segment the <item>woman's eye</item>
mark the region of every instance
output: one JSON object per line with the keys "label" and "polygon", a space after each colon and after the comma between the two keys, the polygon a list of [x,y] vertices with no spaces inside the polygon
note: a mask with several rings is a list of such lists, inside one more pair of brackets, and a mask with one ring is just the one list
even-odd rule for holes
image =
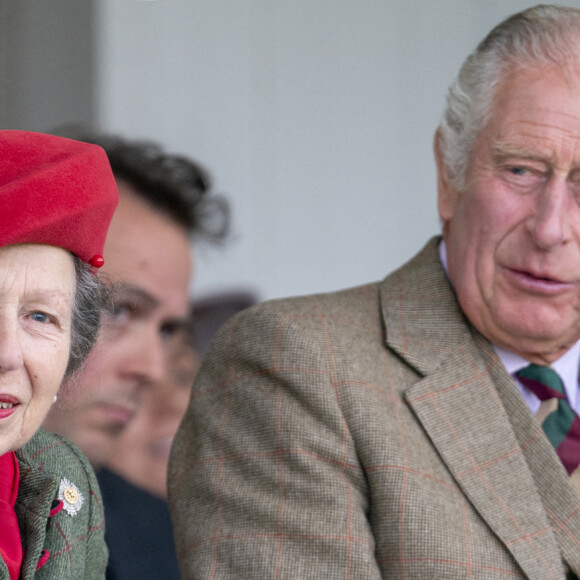
{"label": "woman's eye", "polygon": [[47,314],[43,312],[39,311],[35,311],[30,314],[30,318],[36,322],[43,323],[48,323],[52,321],[52,318]]}

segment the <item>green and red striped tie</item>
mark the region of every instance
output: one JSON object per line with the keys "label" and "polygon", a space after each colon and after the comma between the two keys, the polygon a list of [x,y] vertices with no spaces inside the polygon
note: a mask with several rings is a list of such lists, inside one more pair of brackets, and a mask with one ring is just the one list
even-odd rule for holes
{"label": "green and red striped tie", "polygon": [[542,403],[537,416],[542,422],[542,427],[551,444],[555,449],[569,475],[573,474],[580,464],[580,419],[568,402],[562,381],[557,373],[549,367],[531,364],[516,373],[519,381],[539,398]]}

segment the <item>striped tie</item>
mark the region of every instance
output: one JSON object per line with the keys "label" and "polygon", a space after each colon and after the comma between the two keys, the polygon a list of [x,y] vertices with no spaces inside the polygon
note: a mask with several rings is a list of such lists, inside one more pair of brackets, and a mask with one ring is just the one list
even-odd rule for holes
{"label": "striped tie", "polygon": [[[580,463],[580,419],[570,405],[566,397],[563,384],[558,374],[550,367],[531,364],[515,373],[520,382],[537,396],[542,402],[539,410],[536,416],[541,423],[542,427],[550,442],[555,449],[569,475],[573,474]],[[576,480],[580,473],[579,469],[572,479]]]}

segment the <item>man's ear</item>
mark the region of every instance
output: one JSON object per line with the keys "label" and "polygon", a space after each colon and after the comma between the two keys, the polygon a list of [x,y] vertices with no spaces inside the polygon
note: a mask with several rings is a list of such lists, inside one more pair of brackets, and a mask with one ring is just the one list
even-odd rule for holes
{"label": "man's ear", "polygon": [[437,171],[438,203],[438,210],[440,218],[445,226],[452,218],[459,199],[459,193],[453,184],[449,171],[444,159],[441,148],[441,138],[440,131],[437,130],[434,137],[434,152]]}

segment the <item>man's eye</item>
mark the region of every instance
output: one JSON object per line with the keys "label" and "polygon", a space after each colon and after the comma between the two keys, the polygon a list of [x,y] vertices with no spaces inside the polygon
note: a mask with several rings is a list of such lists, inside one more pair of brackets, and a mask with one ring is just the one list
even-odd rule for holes
{"label": "man's eye", "polygon": [[511,169],[510,167],[510,172],[515,175],[519,176],[523,176],[527,174],[528,172],[529,171],[525,168],[521,167],[512,167]]}
{"label": "man's eye", "polygon": [[113,317],[117,319],[122,319],[131,316],[134,310],[132,306],[128,304],[115,304],[113,311]]}
{"label": "man's eye", "polygon": [[168,339],[185,332],[185,324],[178,322],[167,322],[162,324],[160,328],[160,334],[164,339]]}
{"label": "man's eye", "polygon": [[131,304],[125,303],[114,303],[113,307],[108,317],[107,317],[109,322],[115,325],[123,325],[127,323],[134,315],[135,309]]}

